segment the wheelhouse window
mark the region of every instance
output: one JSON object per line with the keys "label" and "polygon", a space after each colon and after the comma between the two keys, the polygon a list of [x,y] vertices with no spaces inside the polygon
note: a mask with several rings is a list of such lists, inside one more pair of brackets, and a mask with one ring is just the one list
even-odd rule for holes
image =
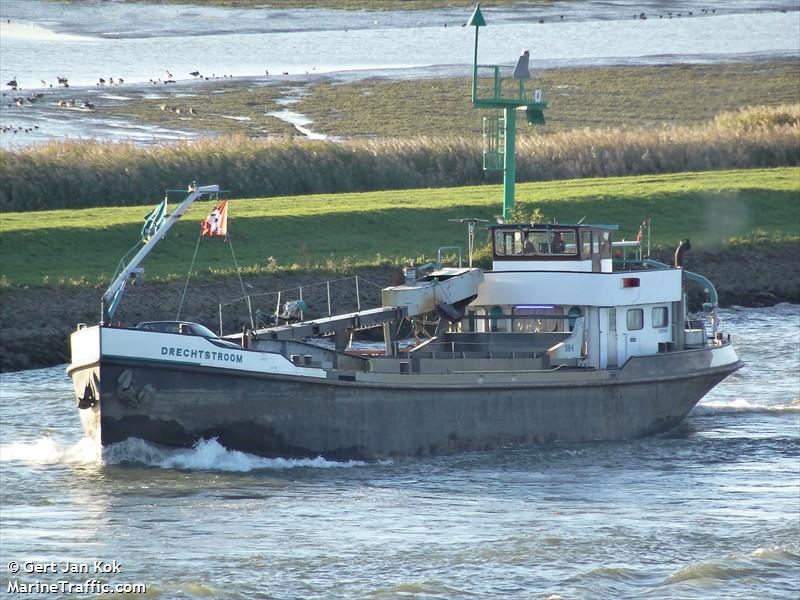
{"label": "wheelhouse window", "polygon": [[627,312],[627,330],[630,331],[639,330],[643,329],[643,309],[629,309]]}
{"label": "wheelhouse window", "polygon": [[610,233],[607,231],[601,231],[599,237],[599,251],[601,259],[612,259],[612,243]]}
{"label": "wheelhouse window", "polygon": [[581,233],[582,254],[582,258],[587,259],[591,258],[591,230],[583,230]]}
{"label": "wheelhouse window", "polygon": [[515,256],[536,256],[540,257],[557,256],[576,256],[579,250],[579,246],[575,230],[554,228],[540,229],[516,228],[512,229],[496,229],[494,233],[494,244],[495,254],[502,257]]}
{"label": "wheelhouse window", "polygon": [[499,229],[495,231],[495,253],[499,256],[512,256],[522,254],[523,247],[522,240],[522,232],[518,230],[507,230]]}
{"label": "wheelhouse window", "polygon": [[549,233],[550,253],[556,255],[576,255],[578,250],[576,239],[575,230],[566,229],[564,230],[551,230]]}
{"label": "wheelhouse window", "polygon": [[652,327],[656,329],[663,328],[668,326],[668,311],[667,307],[656,307],[652,309]]}

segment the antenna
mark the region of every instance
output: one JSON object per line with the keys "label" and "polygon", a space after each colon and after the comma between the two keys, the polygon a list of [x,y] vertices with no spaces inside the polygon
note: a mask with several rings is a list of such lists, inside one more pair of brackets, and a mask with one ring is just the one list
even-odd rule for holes
{"label": "antenna", "polygon": [[466,223],[468,224],[468,249],[469,267],[472,268],[472,263],[474,247],[474,232],[476,223],[488,223],[488,220],[476,218],[461,218],[459,219],[448,219],[449,222]]}

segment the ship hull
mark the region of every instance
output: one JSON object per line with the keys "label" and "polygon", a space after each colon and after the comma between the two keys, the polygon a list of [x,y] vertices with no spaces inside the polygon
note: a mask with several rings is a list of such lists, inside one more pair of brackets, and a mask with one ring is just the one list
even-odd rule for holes
{"label": "ship hull", "polygon": [[339,378],[241,370],[238,366],[190,364],[144,359],[140,356],[107,356],[98,351],[97,360],[70,367],[85,431],[106,446],[132,437],[167,445],[190,446],[201,439],[215,438],[228,448],[269,456],[348,458],[373,459],[387,456],[441,453],[556,442],[580,442],[637,438],[664,432],[676,426],[711,388],[742,365],[730,345],[630,359],[621,369],[515,373],[457,373],[437,375],[436,381],[411,373],[404,375],[361,374]]}

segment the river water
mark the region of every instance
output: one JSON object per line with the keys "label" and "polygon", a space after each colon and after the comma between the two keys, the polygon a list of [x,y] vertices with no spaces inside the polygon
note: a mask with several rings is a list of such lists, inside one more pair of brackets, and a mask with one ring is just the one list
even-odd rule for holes
{"label": "river water", "polygon": [[[397,78],[469,74],[473,55],[474,34],[471,28],[462,28],[471,11],[462,8],[427,11],[339,11],[324,9],[242,9],[129,3],[117,1],[56,2],[48,0],[3,0],[0,4],[0,76],[3,84],[14,79],[22,89],[14,93],[5,85],[0,114],[5,129],[0,132],[0,147],[13,147],[67,137],[92,137],[148,143],[195,137],[193,133],[104,118],[100,112],[80,111],[83,101],[99,107],[143,97],[162,98],[170,94],[197,94],[199,84],[190,74],[197,71],[213,80],[229,77],[265,85],[301,83],[322,78],[341,82],[376,76]],[[796,0],[705,1],[701,7],[688,0],[638,2],[631,0],[586,1],[564,0],[512,8],[484,8],[488,26],[480,30],[480,63],[512,65],[523,50],[530,49],[533,72],[542,67],[611,64],[651,64],[738,61],[762,57],[797,57],[800,53],[800,14]],[[64,110],[57,102],[76,101],[76,110]],[[67,77],[70,89],[59,88],[57,77]],[[44,95],[30,103],[27,98],[38,92]],[[178,83],[166,87],[162,82],[172,78]],[[122,78],[124,85],[109,86]]]}
{"label": "river water", "polygon": [[[0,375],[0,586],[5,594],[10,582],[83,584],[92,578],[107,584],[144,584],[150,598],[313,598],[440,599],[551,598],[798,598],[800,583],[800,306],[785,304],[766,309],[722,310],[722,319],[747,366],[711,391],[674,432],[645,440],[540,447],[371,463],[268,459],[226,450],[212,439],[191,450],[162,449],[134,440],[111,447],[101,456],[83,436],[64,366]],[[88,566],[90,574],[24,573],[35,566],[54,562]],[[94,573],[94,561],[104,561],[115,574]],[[59,593],[32,597],[66,597]]]}

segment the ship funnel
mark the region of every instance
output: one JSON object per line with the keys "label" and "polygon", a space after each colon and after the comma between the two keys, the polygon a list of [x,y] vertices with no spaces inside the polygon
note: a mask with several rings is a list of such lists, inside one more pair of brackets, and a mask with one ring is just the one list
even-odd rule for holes
{"label": "ship funnel", "polygon": [[691,249],[690,239],[684,239],[679,245],[675,252],[674,261],[674,266],[677,268],[683,268],[684,264],[684,256],[687,251]]}

